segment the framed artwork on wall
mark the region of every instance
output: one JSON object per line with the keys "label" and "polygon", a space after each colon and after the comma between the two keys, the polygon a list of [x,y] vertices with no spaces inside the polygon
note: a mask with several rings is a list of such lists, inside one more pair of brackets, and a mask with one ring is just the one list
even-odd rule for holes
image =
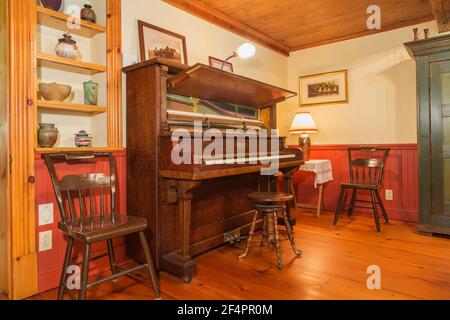
{"label": "framed artwork on wall", "polygon": [[144,61],[157,57],[167,59],[181,64],[188,65],[188,61],[185,37],[170,31],[139,20],[138,23],[141,60]]}
{"label": "framed artwork on wall", "polygon": [[231,62],[227,62],[223,60],[209,56],[209,65],[214,68],[219,69],[232,73],[234,72],[233,64]]}
{"label": "framed artwork on wall", "polygon": [[348,89],[348,71],[346,70],[332,72],[312,75],[302,76],[299,79],[299,83],[300,107],[330,104],[348,103],[349,99],[348,98],[349,94]]}

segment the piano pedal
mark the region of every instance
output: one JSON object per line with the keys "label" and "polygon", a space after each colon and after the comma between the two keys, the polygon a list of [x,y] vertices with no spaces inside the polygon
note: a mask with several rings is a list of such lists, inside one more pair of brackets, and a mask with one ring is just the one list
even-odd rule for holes
{"label": "piano pedal", "polygon": [[239,230],[233,232],[224,234],[224,241],[227,245],[231,247],[235,247],[236,245],[237,244],[248,239],[248,236],[241,236],[241,231]]}

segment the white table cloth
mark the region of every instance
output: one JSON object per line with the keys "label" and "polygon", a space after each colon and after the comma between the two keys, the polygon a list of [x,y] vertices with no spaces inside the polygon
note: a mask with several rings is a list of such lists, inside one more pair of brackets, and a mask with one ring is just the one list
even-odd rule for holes
{"label": "white table cloth", "polygon": [[330,160],[310,160],[305,163],[300,169],[300,171],[313,172],[316,174],[315,179],[315,188],[318,188],[318,186],[334,180],[333,175],[332,168],[332,164]]}

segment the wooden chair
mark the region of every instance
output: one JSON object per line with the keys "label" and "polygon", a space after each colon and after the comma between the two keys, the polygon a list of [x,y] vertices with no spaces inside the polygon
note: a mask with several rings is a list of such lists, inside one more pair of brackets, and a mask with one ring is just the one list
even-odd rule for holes
{"label": "wooden chair", "polygon": [[[111,153],[76,153],[42,154],[48,168],[57,200],[61,218],[58,228],[68,237],[64,263],[59,284],[58,299],[63,300],[66,290],[71,298],[75,299],[74,293],[68,288],[66,283],[68,278],[67,269],[72,263],[72,253],[74,240],[84,243],[84,247],[81,274],[81,285],[78,296],[78,300],[85,300],[89,288],[145,268],[148,270],[156,298],[160,298],[159,283],[149,247],[143,232],[147,229],[147,221],[140,217],[126,216],[116,212],[116,167],[114,158]],[[134,233],[138,233],[146,258],[147,263],[127,270],[123,269],[117,265],[115,257],[112,239]],[[80,164],[98,161],[100,159],[109,160],[110,176],[100,173],[96,173],[80,175],[68,175],[59,179],[56,174],[55,163],[63,162],[71,164]],[[112,275],[88,284],[89,266],[90,261],[108,256]],[[90,254],[91,244],[106,240],[108,250],[107,254],[91,259]],[[100,202],[98,210],[97,198]]]}
{"label": "wooden chair", "polygon": [[[377,232],[381,232],[380,220],[378,213],[377,205],[379,205],[386,224],[390,222],[381,197],[379,193],[379,189],[382,185],[385,163],[390,152],[390,148],[368,147],[361,147],[359,148],[351,148],[348,150],[350,173],[350,183],[341,183],[341,191],[333,225],[337,224],[341,211],[343,210],[346,191],[349,189],[353,190],[351,201],[348,211],[349,218],[352,216],[354,208],[372,209],[373,211]],[[370,201],[357,199],[357,190],[366,190],[370,192]],[[357,206],[357,202],[371,204],[371,207]],[[359,157],[354,157],[356,152]],[[358,158],[362,156],[370,158]]]}

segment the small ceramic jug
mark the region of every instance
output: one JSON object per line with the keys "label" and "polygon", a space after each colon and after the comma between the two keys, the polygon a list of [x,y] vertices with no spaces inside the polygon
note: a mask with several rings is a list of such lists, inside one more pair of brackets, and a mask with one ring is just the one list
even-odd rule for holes
{"label": "small ceramic jug", "polygon": [[58,137],[59,132],[57,128],[55,128],[55,124],[47,124],[41,123],[40,125],[39,123],[38,138],[38,142],[40,146],[40,147],[47,148],[51,148],[56,144]]}
{"label": "small ceramic jug", "polygon": [[91,5],[87,4],[85,4],[83,10],[82,8],[80,17],[81,19],[92,23],[96,23],[96,14]]}
{"label": "small ceramic jug", "polygon": [[92,142],[92,136],[85,131],[83,130],[76,134],[75,135],[75,143],[76,147],[82,148],[85,147],[90,147]]}
{"label": "small ceramic jug", "polygon": [[57,44],[55,48],[56,54],[61,57],[71,59],[78,59],[80,54],[75,40],[73,40],[71,34],[67,33],[63,35],[63,38],[59,39]]}

